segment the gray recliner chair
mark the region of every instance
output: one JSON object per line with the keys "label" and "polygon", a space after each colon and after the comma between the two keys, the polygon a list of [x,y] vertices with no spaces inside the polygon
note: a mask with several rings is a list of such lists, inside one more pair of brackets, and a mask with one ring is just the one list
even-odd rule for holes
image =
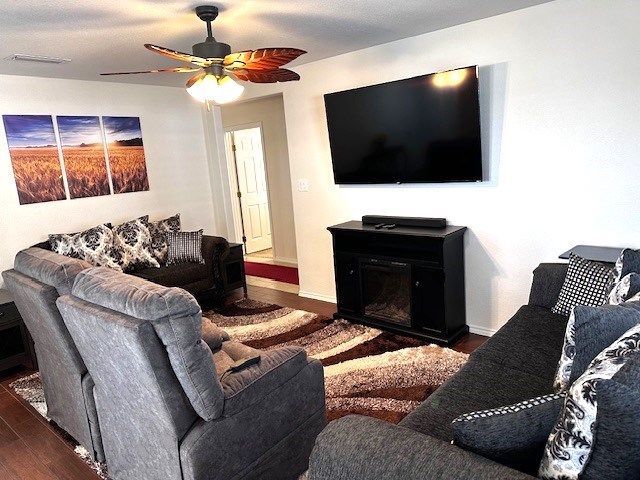
{"label": "gray recliner chair", "polygon": [[[129,275],[124,282],[122,274],[105,268],[91,268],[78,274],[71,294],[59,298],[57,303],[66,325],[95,382],[95,394],[105,452],[111,478],[118,480],[186,479],[190,480],[254,478],[259,479],[295,479],[307,468],[309,456],[316,437],[326,424],[323,372],[319,361],[308,359],[303,349],[292,347],[268,351],[259,351],[234,341],[225,341],[214,351],[201,338],[201,310],[194,298],[183,289],[163,287]],[[237,372],[230,371],[231,366],[256,355],[262,356],[260,362]]]}
{"label": "gray recliner chair", "polygon": [[66,257],[37,248],[30,248],[17,253],[13,269],[3,272],[3,277],[25,324],[34,340],[41,378],[48,410],[47,416],[85,447],[96,461],[105,461],[93,392],[94,383],[61,317],[55,302],[59,296],[70,293],[76,274],[92,265],[80,260]]}

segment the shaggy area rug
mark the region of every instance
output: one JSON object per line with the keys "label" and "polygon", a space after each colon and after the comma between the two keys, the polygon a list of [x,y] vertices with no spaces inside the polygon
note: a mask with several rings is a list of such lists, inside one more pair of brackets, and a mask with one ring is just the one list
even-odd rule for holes
{"label": "shaggy area rug", "polygon": [[[203,321],[209,319],[228,332],[232,339],[256,348],[269,350],[285,346],[299,346],[304,348],[309,356],[320,360],[324,366],[327,412],[330,421],[348,414],[355,413],[371,416],[396,423],[413,410],[438,387],[463,366],[469,355],[434,345],[428,345],[419,340],[352,323],[341,319],[336,320],[308,312],[260,302],[245,298],[218,311],[203,312]],[[46,405],[39,374],[35,374],[13,381],[10,386],[46,418]],[[102,479],[108,479],[106,466],[92,461],[84,448],[76,443],[63,431],[58,429],[62,437],[73,445],[76,453],[88,463]]]}

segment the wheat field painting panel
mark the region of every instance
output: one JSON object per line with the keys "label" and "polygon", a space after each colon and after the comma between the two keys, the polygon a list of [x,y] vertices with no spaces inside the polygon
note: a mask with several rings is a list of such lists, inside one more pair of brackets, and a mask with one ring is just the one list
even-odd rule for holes
{"label": "wheat field painting panel", "polygon": [[149,185],[139,117],[116,117],[106,116],[102,117],[105,134],[114,194],[149,190]]}
{"label": "wheat field painting panel", "polygon": [[98,116],[56,116],[69,192],[71,198],[79,198],[106,195],[110,194],[109,182],[100,123]]}
{"label": "wheat field painting panel", "polygon": [[56,138],[54,131],[52,117],[48,115],[2,115],[20,204],[28,204],[60,200],[66,199],[66,195]]}

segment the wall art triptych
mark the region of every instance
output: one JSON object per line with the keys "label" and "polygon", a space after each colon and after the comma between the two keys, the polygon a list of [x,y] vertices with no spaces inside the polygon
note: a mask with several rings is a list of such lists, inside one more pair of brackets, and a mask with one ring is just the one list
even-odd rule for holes
{"label": "wall art triptych", "polygon": [[56,116],[57,136],[53,116],[47,115],[2,115],[20,204],[27,204],[149,190],[149,185],[139,117],[89,116]]}

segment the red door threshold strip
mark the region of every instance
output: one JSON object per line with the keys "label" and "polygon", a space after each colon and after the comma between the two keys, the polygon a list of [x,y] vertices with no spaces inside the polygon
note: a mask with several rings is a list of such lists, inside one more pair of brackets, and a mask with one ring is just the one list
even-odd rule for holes
{"label": "red door threshold strip", "polygon": [[272,279],[280,282],[299,285],[298,269],[294,267],[283,266],[279,265],[274,265],[245,261],[245,271],[246,275]]}

